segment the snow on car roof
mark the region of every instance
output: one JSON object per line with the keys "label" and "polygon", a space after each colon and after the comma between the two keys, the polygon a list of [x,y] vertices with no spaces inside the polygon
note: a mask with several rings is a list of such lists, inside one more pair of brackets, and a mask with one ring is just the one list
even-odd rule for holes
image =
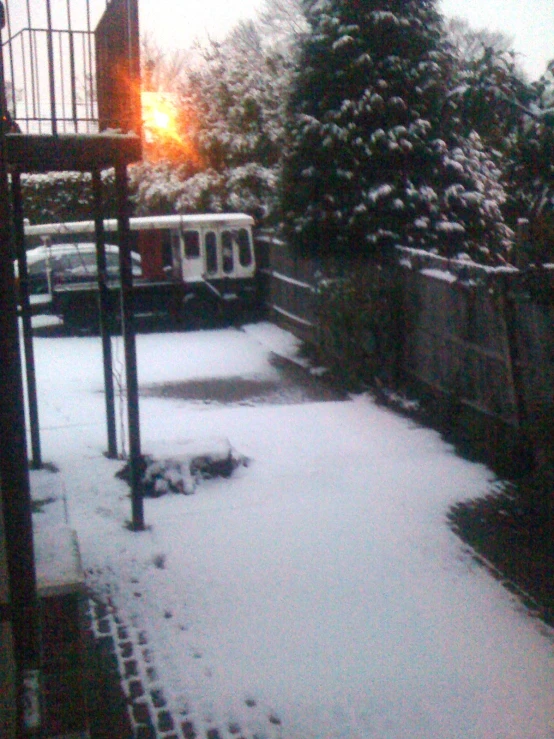
{"label": "snow on car roof", "polygon": [[[26,252],[27,264],[34,264],[49,257],[53,257],[60,256],[64,254],[81,253],[87,254],[90,253],[95,253],[96,248],[96,244],[92,242],[86,242],[82,243],[77,243],[55,244],[47,246],[42,245],[31,249]],[[118,246],[106,243],[105,248],[107,253],[117,254],[119,250]],[[138,253],[132,251],[132,257],[136,260],[142,259]]]}

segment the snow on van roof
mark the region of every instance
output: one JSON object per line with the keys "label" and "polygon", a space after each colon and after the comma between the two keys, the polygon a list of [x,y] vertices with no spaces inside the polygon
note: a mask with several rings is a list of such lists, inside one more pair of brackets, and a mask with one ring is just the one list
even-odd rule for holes
{"label": "snow on van roof", "polygon": [[[222,213],[218,214],[200,214],[134,217],[130,219],[130,230],[141,230],[186,227],[192,228],[196,227],[200,228],[209,225],[221,227],[245,227],[254,225],[254,220],[251,216],[241,213]],[[25,226],[25,235],[30,236],[75,233],[95,233],[95,221],[80,221],[78,222],[65,222]],[[104,219],[104,227],[105,231],[117,231],[117,219]]]}

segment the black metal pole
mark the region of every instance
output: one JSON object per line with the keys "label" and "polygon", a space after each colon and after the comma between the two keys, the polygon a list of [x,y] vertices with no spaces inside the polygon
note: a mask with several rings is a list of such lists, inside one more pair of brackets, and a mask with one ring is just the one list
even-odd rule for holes
{"label": "black metal pole", "polygon": [[99,170],[92,170],[92,177],[94,213],[99,301],[99,318],[103,357],[108,449],[106,454],[110,458],[117,458],[117,443],[114,386],[111,338],[109,329],[110,315],[110,300],[107,277],[107,270],[103,216],[101,178]]}
{"label": "black metal pole", "polygon": [[47,43],[48,65],[50,95],[50,99],[52,135],[57,136],[57,131],[56,101],[55,84],[54,59],[52,31],[51,5],[50,0],[46,0],[47,28]]}
{"label": "black metal pole", "polygon": [[71,5],[70,0],[67,0],[67,12],[68,34],[69,47],[70,67],[70,79],[71,101],[72,117],[76,134],[78,131],[77,106],[76,77],[75,60],[74,37],[71,21]]}
{"label": "black metal pole", "polygon": [[[15,278],[13,266],[14,253],[11,229],[10,194],[7,169],[5,140],[6,120],[3,60],[0,35],[0,476],[2,487],[2,503],[10,588],[11,620],[15,645],[17,692],[16,705],[18,737],[27,736],[28,732],[40,728],[40,715],[29,712],[29,698],[32,704],[38,702],[38,691],[29,690],[30,685],[38,685],[40,665],[40,631],[33,540],[30,485],[26,444],[24,403],[20,355]],[[4,6],[0,2],[0,15],[4,14]]]}
{"label": "black metal pole", "polygon": [[6,5],[6,15],[9,45],[10,74],[11,78],[11,101],[13,120],[16,120],[17,116],[17,105],[15,83],[14,58],[12,37],[10,20],[9,5]]}
{"label": "black metal pole", "polygon": [[119,163],[115,166],[118,209],[119,252],[120,268],[121,296],[122,331],[124,343],[127,396],[128,430],[129,434],[129,466],[131,490],[132,510],[131,528],[135,531],[144,530],[144,519],[143,502],[140,475],[141,453],[137,363],[133,311],[132,266],[129,212],[128,181],[126,165]]}
{"label": "black metal pole", "polygon": [[23,331],[23,340],[30,430],[32,458],[32,467],[39,470],[42,466],[42,461],[35,366],[33,343],[31,308],[30,304],[28,271],[25,246],[22,194],[20,173],[15,171],[12,175],[12,187],[14,230],[15,242],[19,276],[19,294]]}

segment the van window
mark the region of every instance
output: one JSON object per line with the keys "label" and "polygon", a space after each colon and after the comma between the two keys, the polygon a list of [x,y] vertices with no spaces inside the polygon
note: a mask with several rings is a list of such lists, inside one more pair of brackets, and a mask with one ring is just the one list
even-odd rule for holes
{"label": "van window", "polygon": [[171,242],[172,264],[172,274],[175,279],[180,279],[181,277],[182,262],[181,247],[181,239],[179,231],[175,230],[171,230]]}
{"label": "van window", "polygon": [[172,238],[170,230],[164,229],[162,232],[162,268],[166,274],[171,271],[172,259]]}
{"label": "van window", "polygon": [[249,231],[243,228],[238,230],[237,240],[239,249],[239,262],[244,267],[250,266],[252,263],[252,252]]}
{"label": "van window", "polygon": [[200,257],[200,236],[198,231],[192,230],[188,230],[183,232],[184,241],[185,247],[185,257],[188,259],[195,259]]}
{"label": "van window", "polygon": [[226,230],[221,232],[223,267],[224,273],[229,274],[233,272],[234,266],[233,240],[233,236],[232,232]]}
{"label": "van window", "polygon": [[47,262],[46,257],[42,259],[37,260],[28,265],[28,275],[34,275],[46,273],[47,266]]}
{"label": "van window", "polygon": [[205,238],[206,266],[207,274],[216,274],[218,270],[217,247],[216,232],[211,231],[206,233]]}
{"label": "van window", "polygon": [[77,249],[74,253],[70,253],[66,254],[55,261],[54,271],[58,271],[78,276],[96,275],[96,256],[95,252],[83,252]]}

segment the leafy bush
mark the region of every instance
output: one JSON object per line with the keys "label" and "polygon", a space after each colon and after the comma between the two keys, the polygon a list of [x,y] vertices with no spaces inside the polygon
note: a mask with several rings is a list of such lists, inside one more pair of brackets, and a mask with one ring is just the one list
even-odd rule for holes
{"label": "leafy bush", "polygon": [[[91,177],[89,173],[66,172],[54,172],[56,173],[24,175],[21,180],[24,214],[32,224],[38,224],[68,221],[89,220],[93,219],[93,203]],[[102,173],[104,210],[106,218],[116,216],[116,206],[114,176],[113,169]]]}

